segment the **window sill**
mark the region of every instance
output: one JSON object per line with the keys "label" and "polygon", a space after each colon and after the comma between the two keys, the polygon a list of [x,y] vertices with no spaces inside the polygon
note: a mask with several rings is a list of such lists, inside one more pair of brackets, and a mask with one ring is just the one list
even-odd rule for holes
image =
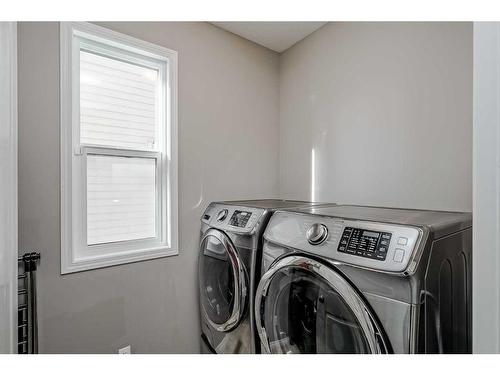
{"label": "window sill", "polygon": [[178,249],[174,249],[166,246],[162,247],[158,247],[133,251],[118,252],[97,257],[83,257],[72,260],[63,261],[61,265],[61,274],[66,274],[85,271],[119,265],[167,257],[179,255]]}

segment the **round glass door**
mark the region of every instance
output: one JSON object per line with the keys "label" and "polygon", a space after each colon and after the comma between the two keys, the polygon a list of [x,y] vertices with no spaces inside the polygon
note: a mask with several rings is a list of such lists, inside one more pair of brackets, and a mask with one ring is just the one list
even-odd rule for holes
{"label": "round glass door", "polygon": [[273,353],[337,353],[342,354],[365,353],[379,353],[384,351],[380,335],[367,307],[353,287],[340,275],[331,268],[311,259],[298,256],[291,256],[278,261],[263,277],[258,287],[256,299],[256,314],[257,326],[261,340],[268,352]]}
{"label": "round glass door", "polygon": [[199,259],[199,277],[200,299],[202,309],[209,323],[215,328],[220,331],[227,331],[235,327],[238,323],[241,317],[246,297],[246,285],[244,268],[234,247],[230,239],[221,231],[214,229],[209,229],[201,240]]}

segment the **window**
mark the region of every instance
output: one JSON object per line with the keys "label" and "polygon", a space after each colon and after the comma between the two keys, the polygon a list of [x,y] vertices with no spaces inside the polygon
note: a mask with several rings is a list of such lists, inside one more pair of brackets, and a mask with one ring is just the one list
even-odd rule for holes
{"label": "window", "polygon": [[61,23],[61,273],[67,273],[178,254],[177,231],[177,118],[176,112],[177,52],[87,23]]}

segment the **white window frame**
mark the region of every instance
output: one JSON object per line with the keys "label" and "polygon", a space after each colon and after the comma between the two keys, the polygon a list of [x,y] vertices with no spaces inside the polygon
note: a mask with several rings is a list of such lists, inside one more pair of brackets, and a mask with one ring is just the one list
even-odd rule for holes
{"label": "white window frame", "polygon": [[[177,52],[93,24],[82,22],[61,22],[60,27],[60,55],[61,155],[61,273],[63,274],[174,255],[178,255],[178,213],[177,132]],[[158,107],[164,109],[159,116],[161,125],[158,135],[159,143],[156,150],[141,150],[116,147],[80,144],[79,82],[79,57],[80,45],[85,49],[157,69],[160,73],[160,82],[165,82],[160,89],[160,98],[166,102]],[[142,157],[156,159],[156,195],[157,199],[156,216],[156,238],[132,240],[93,245],[87,245],[86,188],[86,165],[87,155],[102,155],[124,157]]]}

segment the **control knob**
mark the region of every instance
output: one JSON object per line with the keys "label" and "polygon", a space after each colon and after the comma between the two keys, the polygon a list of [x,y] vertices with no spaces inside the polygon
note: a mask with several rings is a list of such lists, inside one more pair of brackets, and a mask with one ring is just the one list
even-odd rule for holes
{"label": "control knob", "polygon": [[308,229],[306,233],[306,237],[309,243],[313,245],[317,245],[320,244],[326,240],[328,236],[328,229],[324,224],[316,223],[315,223]]}
{"label": "control knob", "polygon": [[217,215],[217,219],[218,221],[222,221],[227,217],[228,211],[227,209],[222,209],[224,210],[219,211]]}

